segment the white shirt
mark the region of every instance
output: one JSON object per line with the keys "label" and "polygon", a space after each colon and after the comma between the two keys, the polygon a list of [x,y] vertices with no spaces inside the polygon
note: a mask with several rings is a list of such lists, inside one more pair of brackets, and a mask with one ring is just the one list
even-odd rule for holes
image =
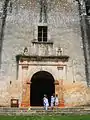
{"label": "white shirt", "polygon": [[58,97],[56,97],[55,100],[55,105],[58,105],[59,103]]}
{"label": "white shirt", "polygon": [[44,106],[49,106],[49,103],[47,98],[45,96],[44,98]]}
{"label": "white shirt", "polygon": [[51,98],[51,103],[54,103],[55,99],[52,95]]}

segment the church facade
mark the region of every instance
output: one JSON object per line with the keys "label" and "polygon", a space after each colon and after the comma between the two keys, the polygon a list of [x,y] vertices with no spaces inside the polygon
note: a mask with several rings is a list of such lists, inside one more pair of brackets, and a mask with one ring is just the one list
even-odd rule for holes
{"label": "church facade", "polygon": [[90,87],[89,89],[90,81],[90,69],[89,58],[90,60],[89,51],[89,32],[90,22],[89,18],[90,12],[89,1],[85,2],[84,0],[74,0],[76,1],[70,0],[11,0],[3,1],[1,0],[0,3],[0,28],[1,32],[0,39],[0,81],[0,106],[11,106],[11,100],[18,100],[19,107],[40,106],[44,105],[43,104],[42,100],[45,93],[48,98],[50,104],[50,98],[53,93],[58,95],[59,99],[59,107],[65,106],[69,107],[70,106],[76,106],[85,105],[89,104],[90,100]]}

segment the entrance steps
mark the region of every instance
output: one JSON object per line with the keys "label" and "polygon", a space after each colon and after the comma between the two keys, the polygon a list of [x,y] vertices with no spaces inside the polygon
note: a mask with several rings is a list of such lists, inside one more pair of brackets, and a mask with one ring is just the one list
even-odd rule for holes
{"label": "entrance steps", "polygon": [[31,107],[30,109],[26,108],[14,108],[4,107],[0,107],[0,115],[64,115],[68,114],[66,115],[73,114],[90,114],[90,107],[79,107],[65,108],[61,108],[55,109],[55,107],[52,111],[50,107],[46,112],[43,108],[44,107]]}

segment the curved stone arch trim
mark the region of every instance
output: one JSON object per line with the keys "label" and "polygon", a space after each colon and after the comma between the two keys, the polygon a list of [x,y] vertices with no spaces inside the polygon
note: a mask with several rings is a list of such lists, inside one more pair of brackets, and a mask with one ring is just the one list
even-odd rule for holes
{"label": "curved stone arch trim", "polygon": [[56,81],[55,80],[53,76],[50,72],[44,70],[40,71],[39,71],[33,74],[31,78],[31,83],[32,81],[33,76],[34,76],[39,73],[40,74],[42,73],[40,72],[46,73],[52,77],[54,81],[52,82]]}
{"label": "curved stone arch trim", "polygon": [[27,78],[31,80],[29,81],[31,81],[32,76],[36,73],[40,71],[44,71],[49,73],[53,76],[54,80],[56,80],[56,76],[52,73],[55,71],[49,69],[43,68],[43,70],[41,66],[37,67],[36,67],[31,70],[28,71]]}

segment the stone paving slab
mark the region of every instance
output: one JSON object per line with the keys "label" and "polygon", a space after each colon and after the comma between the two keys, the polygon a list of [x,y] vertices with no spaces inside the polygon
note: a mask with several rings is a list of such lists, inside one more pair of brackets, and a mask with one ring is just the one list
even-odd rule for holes
{"label": "stone paving slab", "polygon": [[35,110],[35,108],[32,108],[28,110],[28,108],[0,108],[0,115],[62,115],[77,114],[90,114],[90,107],[84,108],[86,107],[80,108],[58,108],[57,110],[53,109],[55,110],[50,110],[50,109],[47,111],[43,110],[43,107],[38,109],[38,106]]}

